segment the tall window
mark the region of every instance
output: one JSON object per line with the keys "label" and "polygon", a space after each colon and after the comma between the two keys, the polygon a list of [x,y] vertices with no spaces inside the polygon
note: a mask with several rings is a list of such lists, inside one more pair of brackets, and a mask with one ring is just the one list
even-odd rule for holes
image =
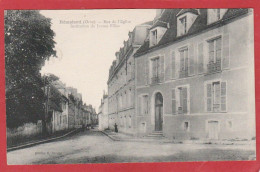
{"label": "tall window", "polygon": [[131,100],[132,102],[131,98],[132,94],[131,96],[132,92],[131,94],[131,89],[129,89],[128,96],[128,106],[131,107],[132,105],[132,103]]}
{"label": "tall window", "polygon": [[189,87],[187,86],[182,86],[180,87],[179,87],[172,89],[172,113],[175,114],[187,114],[189,111]]}
{"label": "tall window", "polygon": [[221,37],[218,37],[218,38],[210,40],[209,42],[208,40],[208,55],[209,59],[208,70],[209,73],[214,72],[220,71],[221,69],[221,56],[222,48],[221,50],[222,45],[222,41]]}
{"label": "tall window", "polygon": [[180,52],[180,77],[184,77],[188,76],[188,63],[189,65],[188,58],[188,48],[183,48],[185,49],[181,49]]}
{"label": "tall window", "polygon": [[151,31],[152,37],[152,45],[156,45],[157,43],[157,30],[153,30],[155,31]]}
{"label": "tall window", "polygon": [[184,114],[188,112],[188,102],[187,87],[179,87],[177,90],[177,97],[179,100],[177,105],[178,109],[178,113],[180,114]]}
{"label": "tall window", "polygon": [[152,83],[158,82],[159,76],[159,57],[151,59],[152,67]]}
{"label": "tall window", "polygon": [[218,37],[218,38],[208,41],[209,51],[209,60],[210,62],[214,62],[214,63],[218,61],[216,60],[221,60],[221,37]]}
{"label": "tall window", "polygon": [[139,103],[140,107],[140,115],[147,115],[148,113],[148,95],[143,95],[139,97],[139,99],[140,105]]}
{"label": "tall window", "polygon": [[225,112],[226,110],[226,82],[214,81],[216,82],[207,83],[206,87],[207,101],[207,111],[210,112]]}
{"label": "tall window", "polygon": [[187,17],[185,16],[179,19],[180,21],[180,27],[181,31],[180,29],[180,35],[183,35],[187,33]]}
{"label": "tall window", "polygon": [[131,123],[132,119],[131,121],[131,116],[129,116],[128,119],[128,128],[131,128]]}

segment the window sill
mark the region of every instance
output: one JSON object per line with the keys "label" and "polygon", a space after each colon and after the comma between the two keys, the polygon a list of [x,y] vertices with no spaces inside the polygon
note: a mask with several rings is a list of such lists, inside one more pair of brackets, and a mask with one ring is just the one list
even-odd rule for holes
{"label": "window sill", "polygon": [[219,112],[204,112],[207,113],[214,114],[223,113],[227,113],[227,111],[221,111]]}

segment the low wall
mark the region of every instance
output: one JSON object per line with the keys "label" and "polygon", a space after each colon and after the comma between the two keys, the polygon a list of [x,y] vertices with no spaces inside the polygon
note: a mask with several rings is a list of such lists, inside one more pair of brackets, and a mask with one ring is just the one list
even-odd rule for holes
{"label": "low wall", "polygon": [[27,123],[17,128],[11,129],[7,128],[7,145],[14,145],[19,143],[28,141],[33,137],[40,137],[42,133],[42,124],[40,123],[34,124],[36,123]]}

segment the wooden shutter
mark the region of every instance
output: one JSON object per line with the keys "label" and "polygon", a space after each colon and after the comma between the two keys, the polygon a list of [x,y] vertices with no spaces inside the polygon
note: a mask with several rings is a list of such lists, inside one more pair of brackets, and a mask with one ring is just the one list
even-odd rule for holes
{"label": "wooden shutter", "polygon": [[188,72],[189,76],[196,74],[195,73],[195,69],[194,66],[195,62],[194,58],[195,60],[194,55],[194,47],[192,43],[189,47],[188,52],[189,66],[188,70],[189,74]]}
{"label": "wooden shutter", "polygon": [[177,111],[175,110],[177,109],[176,106],[176,96],[175,89],[172,89],[172,114],[176,114]]}
{"label": "wooden shutter", "polygon": [[148,85],[149,83],[149,59],[145,59],[145,67],[144,65],[145,71],[145,84]]}
{"label": "wooden shutter", "polygon": [[188,112],[188,98],[187,91],[187,87],[183,87],[182,90],[183,104],[183,112],[184,114]]}
{"label": "wooden shutter", "polygon": [[141,113],[142,107],[142,97],[140,95],[138,98],[138,109],[139,115],[142,115],[142,111]]}
{"label": "wooden shutter", "polygon": [[209,82],[206,86],[206,93],[207,99],[207,103],[206,108],[207,106],[207,111],[210,112],[212,111],[212,84],[210,83]]}
{"label": "wooden shutter", "polygon": [[222,58],[223,60],[222,64],[222,68],[225,69],[229,68],[229,64],[230,62],[229,57],[230,59],[229,55],[230,57],[230,52],[229,47],[230,49],[229,44],[229,36],[228,34],[224,34],[223,39],[223,51],[222,55],[223,53],[223,58]]}
{"label": "wooden shutter", "polygon": [[159,61],[160,65],[159,66],[161,67],[159,68],[160,70],[159,69],[160,75],[160,82],[163,82],[164,80],[164,56],[162,56],[159,58],[160,62]]}
{"label": "wooden shutter", "polygon": [[148,114],[148,96],[147,95],[143,97],[144,101],[143,99],[144,103],[143,105],[144,107],[144,114]]}
{"label": "wooden shutter", "polygon": [[226,93],[227,95],[227,86],[226,82],[221,82],[221,111],[224,112],[227,110]]}
{"label": "wooden shutter", "polygon": [[[135,66],[134,61],[131,66],[132,67],[131,72],[131,79],[134,79],[135,77]],[[147,61],[148,61],[148,60],[147,59]],[[148,67],[149,67],[149,66],[148,65]]]}
{"label": "wooden shutter", "polygon": [[201,43],[199,43],[198,48],[198,72],[199,74],[204,73],[204,47],[203,42]]}
{"label": "wooden shutter", "polygon": [[176,51],[175,58],[175,74],[176,78],[177,78],[181,77],[179,76],[180,66],[180,51],[178,51],[177,53]]}
{"label": "wooden shutter", "polygon": [[171,78],[175,78],[176,76],[176,68],[175,70],[176,66],[175,61],[176,61],[175,56],[175,52],[173,51],[171,55]]}

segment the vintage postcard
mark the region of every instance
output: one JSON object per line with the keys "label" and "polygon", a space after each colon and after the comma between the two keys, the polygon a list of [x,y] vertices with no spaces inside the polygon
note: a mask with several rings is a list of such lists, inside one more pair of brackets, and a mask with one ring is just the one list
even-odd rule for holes
{"label": "vintage postcard", "polygon": [[173,8],[169,9],[95,9],[73,10],[4,10],[6,108],[7,165],[54,164],[124,163],[135,162],[170,162],[205,161],[243,161],[256,160],[255,93],[254,44],[254,10],[250,8],[182,8]]}

